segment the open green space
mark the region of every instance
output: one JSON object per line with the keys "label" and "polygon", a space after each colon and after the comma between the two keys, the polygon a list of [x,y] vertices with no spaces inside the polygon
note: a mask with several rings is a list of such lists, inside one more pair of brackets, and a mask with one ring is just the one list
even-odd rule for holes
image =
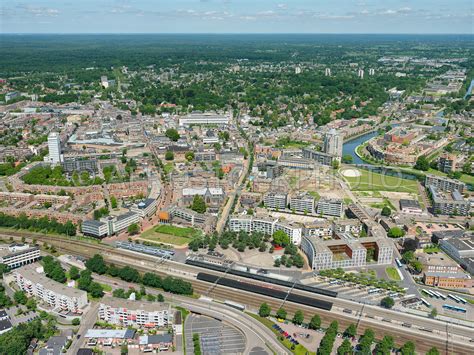
{"label": "open green space", "polygon": [[310,351],[302,345],[301,344],[297,345],[294,349],[292,349],[292,345],[293,345],[288,339],[284,338],[284,340],[280,340],[279,335],[280,337],[280,333],[272,327],[275,323],[273,322],[269,319],[261,317],[258,315],[251,313],[246,313],[249,315],[260,322],[272,331],[283,345],[288,349],[294,354],[299,355],[313,355],[316,353]]}
{"label": "open green space", "polygon": [[140,238],[146,240],[154,242],[159,242],[167,244],[180,245],[184,245],[188,243],[195,237],[201,235],[200,231],[196,229],[187,227],[180,227],[169,225],[158,225],[144,232],[140,236]]}
{"label": "open green space", "polygon": [[174,164],[172,163],[166,163],[163,168],[166,174],[168,174],[172,172],[174,168]]}
{"label": "open green space", "polygon": [[401,281],[400,275],[395,267],[387,267],[386,270],[386,272],[388,276],[391,280],[397,281]]}
{"label": "open green space", "polygon": [[380,174],[362,169],[357,169],[361,175],[356,177],[344,176],[344,179],[349,183],[351,190],[358,191],[385,191],[398,192],[417,193],[418,191],[417,181],[405,179],[398,177]]}

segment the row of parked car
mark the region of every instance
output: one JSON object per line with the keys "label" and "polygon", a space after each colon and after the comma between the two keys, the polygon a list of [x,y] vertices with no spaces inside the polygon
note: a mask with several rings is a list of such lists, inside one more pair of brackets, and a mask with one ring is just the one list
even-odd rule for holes
{"label": "row of parked car", "polygon": [[287,332],[282,329],[279,325],[275,324],[274,323],[272,327],[276,330],[283,336],[287,339],[293,344],[296,346],[297,345],[299,345],[299,342],[295,339]]}

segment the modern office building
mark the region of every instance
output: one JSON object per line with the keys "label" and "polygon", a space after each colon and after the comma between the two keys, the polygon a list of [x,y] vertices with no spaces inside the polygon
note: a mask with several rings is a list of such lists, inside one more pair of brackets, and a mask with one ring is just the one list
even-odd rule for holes
{"label": "modern office building", "polygon": [[446,177],[428,174],[427,173],[425,181],[425,185],[427,188],[431,185],[435,187],[441,191],[451,192],[455,190],[460,191],[458,192],[463,193],[465,186],[463,182]]}
{"label": "modern office building", "polygon": [[290,209],[293,211],[298,213],[313,214],[315,209],[315,200],[313,196],[312,196],[308,193],[300,193],[290,197]]}
{"label": "modern office building", "polygon": [[314,270],[319,270],[339,268],[359,267],[363,267],[367,265],[367,254],[369,249],[373,249],[376,263],[382,265],[391,264],[393,255],[393,251],[391,245],[386,240],[379,238],[366,238],[360,239],[354,238],[348,234],[341,234],[339,239],[323,240],[319,238],[309,237],[303,237],[301,243],[301,248],[308,258],[309,263]]}
{"label": "modern office building", "polygon": [[226,114],[204,113],[199,113],[195,112],[197,113],[192,113],[184,117],[179,118],[179,126],[202,125],[225,125],[229,124],[230,119],[230,115]]}
{"label": "modern office building", "polygon": [[115,216],[110,216],[102,218],[100,221],[108,224],[109,235],[115,234],[119,234],[121,232],[125,230],[131,225],[135,223],[139,223],[140,219],[140,214],[130,211],[121,215]]}
{"label": "modern office building", "polygon": [[287,194],[275,192],[270,191],[264,195],[264,206],[267,208],[271,209],[286,210],[287,208]]}
{"label": "modern office building", "polygon": [[12,269],[28,264],[30,264],[40,259],[40,248],[35,246],[31,247],[27,244],[20,244],[14,243],[9,245],[0,245],[0,264],[5,264],[11,269]]}
{"label": "modern office building", "polygon": [[260,232],[267,235],[272,235],[276,230],[281,230],[287,234],[293,244],[298,245],[301,243],[302,233],[302,227],[298,225],[285,221],[281,221],[277,219],[266,216],[252,216],[244,215],[242,216],[231,216],[229,219],[229,229],[235,232],[244,231],[248,233],[256,232]]}
{"label": "modern office building", "polygon": [[336,157],[342,157],[343,145],[343,139],[342,135],[338,133],[335,129],[331,129],[324,135],[323,150],[326,153]]}
{"label": "modern office building", "polygon": [[31,264],[14,270],[13,277],[19,289],[25,292],[30,297],[36,297],[57,311],[64,312],[69,312],[77,314],[81,314],[84,308],[88,303],[87,292],[68,286],[52,280],[42,273],[36,272],[39,265]]}
{"label": "modern office building", "polygon": [[155,328],[163,327],[172,324],[173,318],[173,313],[169,303],[156,303],[135,301],[115,298],[106,298],[108,299],[103,299],[99,305],[98,314],[99,319],[108,323],[124,327]]}
{"label": "modern office building", "polygon": [[468,216],[470,208],[470,204],[469,200],[464,199],[460,192],[457,190],[453,190],[452,192],[448,192],[440,190],[433,185],[429,185],[429,190],[433,204],[433,209],[434,213],[442,215],[453,215]]}
{"label": "modern office building", "polygon": [[51,132],[48,136],[48,144],[49,154],[45,158],[46,161],[54,165],[58,164],[62,162],[61,147],[60,137],[58,133],[56,132]]}
{"label": "modern office building", "polygon": [[131,211],[136,213],[142,218],[148,217],[153,215],[156,212],[157,208],[157,201],[158,200],[149,198],[141,201],[132,205],[131,210],[130,208]]}
{"label": "modern office building", "polygon": [[103,238],[109,235],[109,224],[101,221],[93,220],[87,220],[81,223],[81,230],[84,235],[91,236],[97,238]]}
{"label": "modern office building", "polygon": [[343,200],[341,199],[337,199],[321,198],[318,202],[317,204],[316,213],[320,215],[327,216],[341,217],[343,214],[344,209],[343,208]]}

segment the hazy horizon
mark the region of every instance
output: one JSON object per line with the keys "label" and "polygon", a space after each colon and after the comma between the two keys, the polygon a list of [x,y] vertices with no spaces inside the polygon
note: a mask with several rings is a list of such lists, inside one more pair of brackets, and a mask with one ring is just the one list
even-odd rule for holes
{"label": "hazy horizon", "polygon": [[177,0],[171,1],[131,0],[85,0],[78,2],[58,0],[11,0],[0,8],[0,34],[132,34],[273,34],[277,33],[312,34],[473,34],[473,5],[471,0],[387,0],[383,1],[371,0],[335,0],[323,3],[310,0],[294,0],[290,1],[276,0]]}

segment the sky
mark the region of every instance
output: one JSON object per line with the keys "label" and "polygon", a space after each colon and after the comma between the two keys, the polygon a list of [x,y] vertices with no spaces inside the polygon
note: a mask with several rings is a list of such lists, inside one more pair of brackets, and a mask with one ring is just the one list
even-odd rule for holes
{"label": "sky", "polygon": [[463,33],[474,34],[474,1],[468,0],[291,0],[108,0],[4,0],[0,6],[0,33],[7,33]]}

